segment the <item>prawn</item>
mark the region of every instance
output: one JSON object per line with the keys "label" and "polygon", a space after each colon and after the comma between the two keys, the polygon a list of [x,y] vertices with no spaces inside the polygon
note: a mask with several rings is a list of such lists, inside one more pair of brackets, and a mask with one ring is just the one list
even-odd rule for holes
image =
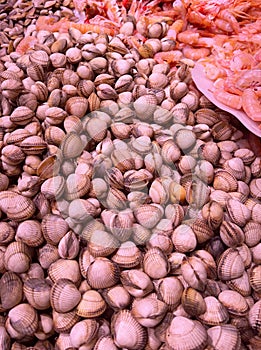
{"label": "prawn", "polygon": [[82,33],[91,32],[95,32],[99,34],[104,33],[102,34],[107,34],[113,36],[117,34],[118,34],[118,30],[109,25],[107,26],[101,24],[79,23],[70,22],[67,18],[63,18],[56,22],[54,18],[52,17],[46,16],[42,16],[40,17],[39,17],[36,23],[36,30],[46,30],[52,32],[62,32],[67,31],[71,28],[73,28],[77,29]]}
{"label": "prawn", "polygon": [[237,20],[233,14],[232,11],[230,11],[226,9],[220,11],[217,17],[225,21],[229,24],[236,34],[238,34],[240,32],[240,28],[239,24]]}
{"label": "prawn", "polygon": [[250,70],[243,72],[236,82],[236,87],[240,89],[252,88],[256,87],[261,86],[261,69],[254,69]]}
{"label": "prawn", "polygon": [[209,48],[202,47],[198,48],[194,48],[190,46],[186,45],[187,46],[184,46],[182,50],[183,54],[185,57],[196,61],[202,58],[209,56],[211,52]]}
{"label": "prawn", "polygon": [[213,94],[216,99],[217,100],[225,105],[234,109],[240,110],[242,107],[242,100],[241,96],[240,96],[233,94],[221,89],[214,88],[213,90]]}
{"label": "prawn", "polygon": [[181,51],[177,50],[171,50],[173,51],[163,52],[159,52],[154,55],[154,60],[158,63],[164,63],[164,61],[170,64],[175,64],[180,61],[181,57],[182,59],[182,55]]}
{"label": "prawn", "polygon": [[170,26],[167,33],[167,37],[173,40],[176,40],[177,36],[181,31],[182,30],[184,25],[184,21],[182,19],[178,19]]}
{"label": "prawn", "polygon": [[258,97],[253,89],[252,89],[249,88],[245,89],[242,95],[242,105],[243,109],[248,116],[254,121],[256,121],[261,122],[261,104]]}
{"label": "prawn", "polygon": [[29,49],[33,49],[35,44],[38,42],[36,38],[32,36],[27,36],[22,39],[17,46],[15,51],[18,53],[22,54],[22,55],[26,53]]}

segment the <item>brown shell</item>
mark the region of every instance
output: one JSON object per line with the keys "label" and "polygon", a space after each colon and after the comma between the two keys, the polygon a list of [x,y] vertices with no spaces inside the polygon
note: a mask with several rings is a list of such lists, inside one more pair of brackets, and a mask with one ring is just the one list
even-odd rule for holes
{"label": "brown shell", "polygon": [[50,266],[48,270],[48,276],[50,277],[53,282],[57,282],[60,279],[65,278],[71,280],[74,284],[78,286],[80,283],[81,279],[79,265],[76,260],[57,259],[54,263],[53,262]]}
{"label": "brown shell", "polygon": [[57,312],[64,313],[71,311],[80,301],[81,299],[81,295],[80,293],[74,284],[71,280],[64,278],[62,278],[55,282],[51,289],[50,298],[51,305],[53,309]]}
{"label": "brown shell", "polygon": [[8,315],[8,319],[9,319],[12,326],[15,330],[16,331],[23,335],[33,335],[36,331],[38,327],[38,316],[36,311],[33,307],[28,304],[23,303],[16,306],[9,311]]}
{"label": "brown shell", "polygon": [[0,280],[0,292],[1,306],[5,309],[10,309],[21,302],[23,297],[23,287],[21,279],[13,272],[9,271],[3,274]]}
{"label": "brown shell", "polygon": [[90,290],[85,292],[82,296],[81,300],[79,303],[77,307],[77,315],[78,315],[85,318],[94,318],[99,316],[102,315],[106,308],[106,304],[102,297],[98,292],[93,290]]}
{"label": "brown shell", "polygon": [[37,278],[31,278],[26,281],[25,282],[23,287],[24,293],[27,299],[28,303],[36,309],[40,310],[44,310],[49,308],[50,306],[50,294],[51,286],[46,280]]}

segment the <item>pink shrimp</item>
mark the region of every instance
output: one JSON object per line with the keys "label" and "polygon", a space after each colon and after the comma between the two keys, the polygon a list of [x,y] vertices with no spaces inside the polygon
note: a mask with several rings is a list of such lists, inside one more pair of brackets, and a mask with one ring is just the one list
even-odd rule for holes
{"label": "pink shrimp", "polygon": [[176,40],[177,36],[181,31],[182,30],[184,25],[184,21],[180,19],[178,19],[170,26],[167,33],[167,37],[171,39]]}
{"label": "pink shrimp", "polygon": [[242,105],[243,109],[248,116],[253,120],[256,121],[261,122],[261,104],[258,97],[253,89],[247,88],[249,89],[245,89],[242,95]]}
{"label": "pink shrimp", "polygon": [[253,56],[249,53],[245,52],[239,52],[232,57],[230,64],[230,70],[236,72],[236,71],[240,71],[244,69],[252,69],[255,65],[257,63]]}
{"label": "pink shrimp", "polygon": [[240,75],[235,84],[237,88],[241,89],[242,90],[248,88],[252,88],[256,87],[261,86],[261,69],[251,69],[253,70],[249,70],[245,71]]}
{"label": "pink shrimp", "polygon": [[241,96],[236,95],[225,91],[221,89],[214,88],[213,93],[213,94],[216,99],[217,100],[225,105],[234,109],[236,109],[240,110],[242,107],[242,100]]}
{"label": "pink shrimp", "polygon": [[239,24],[237,20],[233,14],[232,11],[225,9],[224,9],[220,11],[217,17],[229,23],[230,27],[231,26],[235,33],[239,33],[240,29],[240,28]]}
{"label": "pink shrimp", "polygon": [[172,50],[174,51],[163,52],[159,52],[154,55],[154,60],[158,63],[164,63],[164,61],[170,64],[175,64],[180,61],[181,57],[182,59],[182,55],[181,51],[177,50]]}
{"label": "pink shrimp", "polygon": [[107,26],[101,24],[79,23],[70,22],[67,18],[62,18],[57,22],[56,23],[54,18],[46,16],[47,17],[39,17],[36,23],[36,30],[46,30],[51,32],[55,32],[57,31],[61,32],[68,31],[68,29],[73,28],[77,29],[82,33],[91,32],[102,33],[110,35],[116,35],[118,32],[118,30],[109,25]]}
{"label": "pink shrimp", "polygon": [[27,36],[22,39],[17,46],[15,51],[18,53],[23,54],[25,54],[29,49],[33,49],[35,44],[37,43],[37,39],[35,37],[31,36]]}
{"label": "pink shrimp", "polygon": [[185,57],[196,61],[202,58],[209,56],[211,51],[210,50],[209,48],[202,47],[198,48],[194,48],[190,46],[186,45],[182,50],[183,54]]}

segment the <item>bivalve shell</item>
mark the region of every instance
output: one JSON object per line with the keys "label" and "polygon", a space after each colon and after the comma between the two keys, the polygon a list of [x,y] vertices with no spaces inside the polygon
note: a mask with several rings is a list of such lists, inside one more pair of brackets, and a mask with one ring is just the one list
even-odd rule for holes
{"label": "bivalve shell", "polygon": [[119,278],[119,267],[114,263],[108,259],[103,257],[99,257],[90,263],[90,264],[87,271],[87,275],[86,278],[88,283],[92,288],[97,289],[101,289],[108,288],[113,286],[118,282]]}
{"label": "bivalve shell", "polygon": [[51,286],[46,280],[37,278],[29,278],[28,280],[24,282],[23,290],[27,300],[29,304],[38,310],[44,310],[49,308],[50,306],[50,296]]}
{"label": "bivalve shell", "polygon": [[220,325],[228,322],[229,318],[229,315],[226,309],[216,298],[212,296],[209,296],[205,298],[204,299],[206,306],[206,311],[205,313],[198,316],[198,319],[205,324],[210,326],[213,325]]}
{"label": "bivalve shell", "polygon": [[93,290],[90,290],[85,292],[82,296],[81,300],[79,303],[77,307],[77,315],[78,315],[85,318],[94,318],[99,316],[102,315],[106,308],[106,304],[102,297],[98,292]]}
{"label": "bivalve shell", "polygon": [[239,253],[236,249],[230,248],[229,248],[221,255],[219,260],[218,263],[218,276],[221,280],[225,281],[241,277],[243,274],[245,268],[243,260]]}
{"label": "bivalve shell", "polygon": [[117,346],[121,348],[126,348],[130,350],[143,350],[147,340],[147,335],[146,331],[135,319],[128,310],[123,310],[113,316],[112,323],[112,333],[114,337],[114,341]]}
{"label": "bivalve shell", "polygon": [[10,309],[21,302],[23,297],[23,285],[21,280],[14,272],[8,271],[2,275],[2,276],[0,280],[0,294],[1,304],[2,308],[7,309],[5,310]]}
{"label": "bivalve shell", "polygon": [[209,339],[211,344],[215,350],[222,350],[228,347],[228,346],[232,349],[238,350],[241,349],[241,339],[240,334],[238,330],[235,326],[231,325],[218,325],[220,326],[215,326],[208,329],[207,331]]}
{"label": "bivalve shell", "polygon": [[55,282],[51,289],[50,298],[52,308],[57,312],[65,313],[70,311],[80,302],[81,298],[81,294],[76,287],[72,281],[65,278],[62,278]]}
{"label": "bivalve shell", "polygon": [[10,310],[8,314],[8,318],[12,326],[15,330],[17,332],[21,334],[26,336],[29,335],[33,335],[36,331],[38,327],[38,316],[36,310],[31,306],[28,304],[24,303],[16,306]]}
{"label": "bivalve shell", "polygon": [[158,279],[167,276],[168,273],[170,268],[169,263],[166,256],[161,249],[157,247],[153,247],[153,248],[148,249],[144,256],[143,264],[144,272],[150,277],[154,279]]}
{"label": "bivalve shell", "polygon": [[171,322],[166,334],[166,342],[169,347],[174,350],[203,350],[207,344],[207,333],[203,325],[202,325],[197,321],[191,320],[182,316],[176,316]]}
{"label": "bivalve shell", "polygon": [[229,290],[224,290],[219,294],[218,299],[226,308],[230,315],[243,316],[247,315],[247,314],[249,310],[249,306],[245,299],[242,295],[235,291]]}

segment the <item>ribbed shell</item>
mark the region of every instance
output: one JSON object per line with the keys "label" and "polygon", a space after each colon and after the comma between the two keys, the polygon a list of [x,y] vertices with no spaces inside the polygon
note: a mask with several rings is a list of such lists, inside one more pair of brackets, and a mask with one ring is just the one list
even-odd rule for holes
{"label": "ribbed shell", "polygon": [[[243,274],[241,277],[227,281],[226,282],[227,286],[228,286],[233,290],[239,293],[243,296],[248,296],[251,294],[251,273],[250,275],[250,279],[247,272],[245,270]],[[252,285],[252,287],[254,290],[255,288]],[[260,282],[260,277],[259,280],[259,284]]]}
{"label": "ribbed shell", "polygon": [[74,325],[70,332],[70,337],[71,343],[74,348],[80,348],[82,344],[83,345],[87,344],[92,346],[92,342],[96,341],[97,337],[97,333],[99,328],[99,323],[95,320],[89,319],[78,322]]}
{"label": "ribbed shell", "polygon": [[43,217],[41,225],[43,234],[43,235],[46,241],[50,244],[57,245],[65,234],[67,233],[69,229],[69,225],[67,223],[61,216],[53,214],[48,214]]}
{"label": "ribbed shell", "polygon": [[0,280],[0,292],[1,306],[5,309],[10,309],[21,302],[23,297],[23,285],[21,280],[14,272],[8,271],[3,274]]}
{"label": "ribbed shell", "polygon": [[60,333],[69,332],[75,324],[79,322],[80,320],[80,316],[77,315],[76,310],[77,309],[73,309],[72,311],[65,313],[59,313],[54,310],[53,311],[52,313],[54,330],[58,333]]}
{"label": "ribbed shell", "polygon": [[162,207],[156,204],[144,204],[134,209],[134,215],[138,223],[146,228],[150,229],[157,225],[157,224],[161,219],[162,218],[164,213]]}
{"label": "ribbed shell", "polygon": [[30,198],[25,197],[21,195],[11,191],[2,191],[0,194],[0,208],[7,216],[10,220],[14,220],[19,222],[28,219],[34,214],[35,210],[35,206],[33,202]]}
{"label": "ribbed shell", "polygon": [[239,316],[243,316],[247,314],[249,310],[249,306],[245,299],[242,295],[235,291],[229,290],[224,290],[219,294],[218,299],[226,308],[229,313],[233,315]]}
{"label": "ribbed shell", "polygon": [[77,315],[78,315],[85,318],[94,318],[100,316],[105,311],[106,307],[106,303],[98,292],[93,290],[90,290],[85,292],[82,296],[81,300],[77,307]]}
{"label": "ribbed shell", "polygon": [[14,241],[14,242],[10,243],[7,248],[5,252],[4,258],[4,262],[6,269],[12,271],[16,273],[21,273],[25,272],[29,269],[31,261],[30,251],[28,246],[22,242],[18,242]]}
{"label": "ribbed shell", "polygon": [[252,306],[249,312],[248,318],[251,326],[257,332],[260,337],[261,333],[261,300],[259,300]]}
{"label": "ribbed shell", "polygon": [[110,255],[115,252],[120,243],[118,241],[113,235],[105,231],[99,230],[95,230],[91,235],[90,239],[88,241],[88,249],[90,253],[93,257],[105,257]]}
{"label": "ribbed shell", "polygon": [[119,269],[117,265],[108,259],[102,257],[98,257],[89,265],[86,278],[88,283],[92,288],[97,289],[102,289],[111,287],[117,283],[119,279]]}
{"label": "ribbed shell", "polygon": [[51,288],[50,284],[48,284],[46,280],[37,278],[31,278],[24,282],[23,290],[29,304],[35,308],[35,309],[42,310],[48,309],[50,306],[50,294]]}
{"label": "ribbed shell", "polygon": [[216,298],[212,296],[209,296],[204,299],[206,306],[206,311],[205,313],[198,316],[198,319],[205,324],[210,326],[211,325],[220,325],[224,323],[228,323],[229,317],[228,313],[226,309]]}
{"label": "ribbed shell", "polygon": [[225,281],[241,277],[243,274],[245,268],[243,260],[237,250],[232,248],[229,248],[222,254],[219,260],[218,265],[218,276],[221,280]]}
{"label": "ribbed shell", "polygon": [[75,132],[69,132],[64,138],[61,144],[61,149],[64,159],[69,159],[77,157],[81,154],[84,148],[83,142],[82,141],[79,135]]}
{"label": "ribbed shell", "polygon": [[171,349],[176,350],[203,350],[207,344],[207,333],[204,327],[199,322],[191,320],[181,316],[176,316],[172,321],[169,328],[167,329],[166,338],[166,342],[170,347]]}
{"label": "ribbed shell", "polygon": [[48,270],[48,275],[51,279],[53,282],[57,282],[59,279],[64,278],[71,280],[75,285],[79,285],[81,280],[81,278],[79,266],[78,262],[76,260],[72,260],[60,259],[51,264]]}
{"label": "ribbed shell", "polygon": [[8,316],[8,317],[13,328],[18,332],[23,335],[33,335],[36,331],[38,327],[38,316],[36,311],[33,307],[28,304],[23,303],[16,306],[9,311]]}
{"label": "ribbed shell", "polygon": [[210,342],[212,346],[213,346],[215,350],[219,350],[230,349],[237,350],[241,349],[241,340],[240,335],[238,330],[235,326],[229,325],[222,325],[218,326],[212,327],[207,330],[208,336],[210,338]]}
{"label": "ribbed shell", "polygon": [[128,310],[123,310],[113,316],[112,323],[112,332],[115,344],[121,348],[126,348],[130,350],[140,350],[144,349],[147,339],[147,333],[145,329],[138,323]]}
{"label": "ribbed shell", "polygon": [[158,279],[167,276],[168,273],[170,269],[169,263],[167,257],[162,251],[160,248],[154,247],[155,248],[151,248],[145,253],[143,263],[144,272],[148,274],[148,276],[154,279]]}
{"label": "ribbed shell", "polygon": [[184,309],[189,315],[194,316],[198,316],[206,312],[206,305],[205,301],[201,295],[198,291],[190,287],[185,289],[182,295],[182,300],[181,298],[182,305]]}
{"label": "ribbed shell", "polygon": [[65,313],[70,311],[80,302],[81,298],[81,294],[72,281],[71,281],[67,279],[64,278],[60,279],[52,286],[50,298],[52,308],[57,312]]}
{"label": "ribbed shell", "polygon": [[127,241],[121,245],[115,254],[111,258],[116,264],[122,268],[131,268],[136,266],[140,264],[142,257],[141,251],[139,249],[133,242]]}

